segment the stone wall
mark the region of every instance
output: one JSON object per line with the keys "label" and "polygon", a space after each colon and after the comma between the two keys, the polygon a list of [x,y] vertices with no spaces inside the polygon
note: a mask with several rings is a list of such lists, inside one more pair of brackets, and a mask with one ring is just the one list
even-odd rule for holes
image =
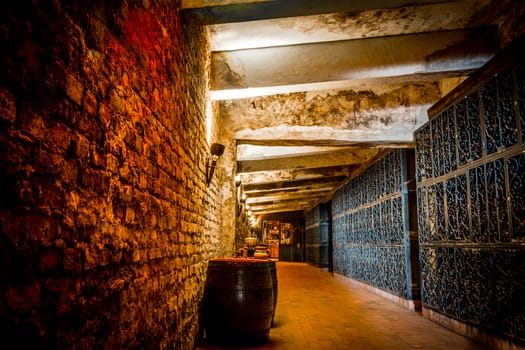
{"label": "stone wall", "polygon": [[525,64],[524,38],[523,36],[430,109],[431,120],[415,132],[417,159],[417,179],[423,307],[427,316],[468,336],[484,342],[494,348],[509,348],[507,341],[525,344],[525,245]]}
{"label": "stone wall", "polygon": [[411,224],[415,219],[415,198],[411,200],[410,192],[414,183],[413,151],[398,149],[389,153],[377,161],[335,193],[332,200],[333,228],[333,258],[334,272],[354,279],[398,297],[411,300],[419,300],[419,268],[417,250],[417,232],[415,224]]}
{"label": "stone wall", "polygon": [[[252,236],[252,228],[249,219],[245,204],[240,201],[236,205],[235,235],[235,250],[236,252],[244,248],[246,242],[246,238]],[[236,197],[239,198],[240,196]]]}
{"label": "stone wall", "polygon": [[204,30],[184,22],[177,1],[20,1],[1,4],[0,63],[3,69],[0,83],[0,347],[5,348],[10,341],[22,348],[85,349],[103,348],[148,349],[193,349],[199,337],[199,309],[208,257],[231,255],[230,247],[220,244],[221,200],[218,188],[221,170],[208,189],[205,185],[205,162],[208,146],[206,142],[205,99],[208,71],[208,49]]}

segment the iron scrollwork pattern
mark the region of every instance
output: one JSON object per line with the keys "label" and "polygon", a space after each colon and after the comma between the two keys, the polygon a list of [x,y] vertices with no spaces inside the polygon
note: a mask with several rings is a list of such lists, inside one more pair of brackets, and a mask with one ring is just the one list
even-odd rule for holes
{"label": "iron scrollwork pattern", "polygon": [[430,125],[428,124],[420,128],[419,132],[415,134],[416,152],[416,180],[421,181],[432,177],[432,160],[430,152],[431,152],[431,142]]}
{"label": "iron scrollwork pattern", "polygon": [[355,178],[334,194],[332,201],[333,225],[333,261],[334,271],[341,274],[407,299],[407,275],[406,264],[407,254],[405,244],[406,229],[404,223],[407,213],[406,203],[402,201],[403,185],[406,180],[403,170],[407,150],[395,150],[371,165],[367,170]]}
{"label": "iron scrollwork pattern", "polygon": [[417,210],[419,214],[417,217],[418,221],[418,236],[419,242],[424,242],[429,240],[429,233],[428,216],[427,218],[428,212],[428,203],[427,192],[425,187],[418,187],[417,190]]}
{"label": "iron scrollwork pattern", "polygon": [[443,112],[442,120],[443,134],[443,149],[442,153],[443,155],[442,174],[449,173],[456,170],[456,166],[457,162],[456,157],[457,157],[456,150],[456,139],[455,114],[453,108],[450,108]]}
{"label": "iron scrollwork pattern", "polygon": [[517,79],[517,86],[518,102],[517,100],[518,108],[518,113],[520,122],[521,138],[521,142],[525,144],[525,65],[517,67],[516,81]]}
{"label": "iron scrollwork pattern", "polygon": [[482,165],[469,170],[470,204],[470,220],[471,224],[470,227],[471,243],[479,243],[488,241],[486,233],[488,225],[488,214],[486,209],[487,205],[485,193],[486,193],[485,165]]}
{"label": "iron scrollwork pattern", "polygon": [[443,175],[444,170],[442,158],[443,154],[442,153],[443,138],[442,119],[442,114],[430,121],[431,125],[431,143],[432,165],[432,173],[434,177],[438,177]]}
{"label": "iron scrollwork pattern", "polygon": [[466,242],[468,239],[468,214],[467,191],[466,182],[467,184],[466,175],[462,174],[449,179],[446,182],[447,205],[448,211],[448,223],[446,231],[447,239],[451,241],[460,242]]}
{"label": "iron scrollwork pattern", "polygon": [[513,78],[512,71],[508,70],[498,75],[496,80],[498,85],[498,95],[497,93],[498,101],[497,116],[500,121],[500,142],[504,148],[508,148],[518,143],[518,132],[517,119],[514,112],[514,99]]}
{"label": "iron scrollwork pattern", "polygon": [[306,262],[318,267],[320,263],[320,256],[319,251],[321,231],[320,228],[320,218],[319,207],[316,207],[306,213],[305,218],[305,230]]}
{"label": "iron scrollwork pattern", "polygon": [[517,143],[518,139],[516,119],[514,112],[514,95],[512,71],[506,71],[496,76],[482,88],[482,101],[484,113],[483,113],[485,128],[485,149],[487,154],[491,154],[502,148],[508,148]]}
{"label": "iron scrollwork pattern", "polygon": [[481,129],[479,114],[479,99],[478,90],[458,102],[455,106],[457,128],[458,138],[457,142],[458,152],[458,166],[462,166],[470,162],[481,158],[482,154]]}
{"label": "iron scrollwork pattern", "polygon": [[513,236],[514,240],[525,241],[525,162],[525,154],[521,153],[507,160],[507,164],[509,181],[510,205],[511,210],[510,212],[514,235]]}
{"label": "iron scrollwork pattern", "polygon": [[510,238],[509,226],[508,219],[507,196],[506,192],[504,159],[498,159],[486,164],[487,189],[488,219],[488,226],[487,234],[490,242],[508,242]]}
{"label": "iron scrollwork pattern", "polygon": [[525,344],[525,233],[525,65],[520,64],[495,75],[476,89],[445,108],[415,133],[416,151],[418,225],[419,231],[422,303],[424,307],[484,330]]}

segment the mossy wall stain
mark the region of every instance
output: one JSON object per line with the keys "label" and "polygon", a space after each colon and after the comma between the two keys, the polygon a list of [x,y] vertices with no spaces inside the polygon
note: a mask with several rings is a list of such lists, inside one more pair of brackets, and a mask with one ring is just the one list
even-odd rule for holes
{"label": "mossy wall stain", "polygon": [[331,126],[343,129],[365,128],[380,125],[388,127],[397,123],[414,123],[414,116],[402,112],[409,107],[433,103],[440,98],[439,87],[437,83],[422,83],[392,87],[381,91],[375,91],[371,89],[361,90],[345,90],[320,94],[297,93],[277,95],[248,99],[224,101],[220,103],[223,115],[232,123],[231,128],[238,130],[247,128],[256,129],[264,127],[283,125],[298,126]]}

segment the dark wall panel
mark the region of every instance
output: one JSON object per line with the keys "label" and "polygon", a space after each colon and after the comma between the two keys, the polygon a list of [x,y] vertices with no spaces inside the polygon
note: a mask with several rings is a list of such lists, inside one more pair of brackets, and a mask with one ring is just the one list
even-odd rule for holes
{"label": "dark wall panel", "polygon": [[331,266],[330,257],[331,246],[330,233],[331,228],[330,211],[330,202],[320,204],[306,214],[305,220],[306,222],[305,243],[306,247],[306,262],[312,265],[322,268],[328,268]]}

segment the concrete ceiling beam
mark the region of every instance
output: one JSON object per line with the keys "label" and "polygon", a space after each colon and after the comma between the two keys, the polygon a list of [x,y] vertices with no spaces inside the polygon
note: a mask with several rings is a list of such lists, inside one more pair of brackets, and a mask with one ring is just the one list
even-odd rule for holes
{"label": "concrete ceiling beam", "polygon": [[265,145],[328,145],[332,146],[337,145],[341,146],[370,147],[374,146],[393,147],[399,146],[406,147],[413,143],[413,132],[420,124],[413,123],[411,128],[368,129],[342,130],[335,130],[329,127],[305,127],[289,126],[271,127],[253,130],[250,129],[239,132],[236,137],[238,142]]}
{"label": "concrete ceiling beam", "polygon": [[245,0],[241,1],[233,0],[182,0],[182,8],[203,24],[212,24],[250,21],[283,17],[293,17],[327,13],[342,12],[357,12],[371,9],[400,7],[415,4],[421,4],[439,2],[444,0],[380,0],[352,1],[330,0],[305,2],[304,0]]}
{"label": "concrete ceiling beam", "polygon": [[270,212],[281,211],[293,211],[304,210],[310,207],[316,203],[318,199],[313,199],[311,200],[300,200],[293,202],[289,202],[277,204],[272,204],[256,206],[250,206],[250,210],[253,214],[260,215],[266,214]]}
{"label": "concrete ceiling beam", "polygon": [[244,143],[252,145],[269,146],[273,147],[278,146],[315,146],[326,147],[331,146],[361,148],[372,148],[376,147],[387,148],[413,148],[413,144],[411,138],[409,141],[409,135],[402,140],[395,141],[377,140],[362,141],[338,139],[325,140],[311,139],[306,140],[300,139],[267,139],[263,138],[257,139],[244,139],[236,140],[238,144],[244,144]]}
{"label": "concrete ceiling beam", "polygon": [[238,144],[237,142],[237,161],[252,160],[259,160],[272,158],[276,158],[284,156],[300,156],[316,154],[323,152],[327,152],[339,150],[339,147],[328,147],[306,146],[284,146],[260,145],[262,146],[247,144],[248,143]]}
{"label": "concrete ceiling beam", "polygon": [[269,171],[245,173],[239,173],[240,178],[246,192],[248,187],[249,186],[255,184],[265,185],[266,184],[272,184],[278,182],[287,182],[321,179],[326,179],[327,176],[338,177],[345,177],[351,174],[357,167],[352,165],[345,165],[343,166],[308,169],[299,169],[285,170]]}
{"label": "concrete ceiling beam", "polygon": [[[395,77],[408,77],[419,74],[434,74],[441,73],[443,77],[450,77],[450,73],[462,74],[466,71],[476,69],[488,61],[493,56],[496,49],[496,27],[484,27],[473,30],[463,30],[404,35],[313,44],[219,52],[212,53],[212,98],[217,99],[222,90],[228,93],[219,98],[236,98],[237,89],[241,95],[245,91],[258,90],[262,94],[272,94],[286,86],[287,94],[293,90],[311,90],[308,86],[313,83],[317,89],[320,83],[326,89],[341,88],[340,82],[356,80],[377,79],[391,79]],[[329,82],[336,82],[332,86]]]}
{"label": "concrete ceiling beam", "polygon": [[437,82],[444,79],[448,79],[460,77],[466,78],[475,71],[475,67],[461,70],[430,72],[420,72],[412,74],[396,75],[392,76],[370,77],[360,79],[340,80],[325,80],[311,83],[258,87],[253,87],[217,90],[210,90],[210,98],[215,101],[226,101],[251,98],[274,95],[286,95],[303,92],[310,93],[324,93],[334,91],[364,89],[372,89],[377,86],[391,85],[396,84],[406,84],[424,82]]}
{"label": "concrete ceiling beam", "polygon": [[245,186],[244,189],[247,191],[258,191],[274,189],[279,189],[284,190],[295,187],[310,187],[318,185],[322,182],[322,186],[333,186],[337,184],[346,179],[347,176],[331,176],[329,175],[321,179],[314,179],[291,181],[278,181],[270,183],[257,183]]}
{"label": "concrete ceiling beam", "polygon": [[365,163],[377,155],[379,151],[375,149],[356,149],[351,152],[344,149],[331,152],[325,152],[314,155],[298,156],[294,156],[261,160],[253,160],[237,161],[237,168],[239,173],[261,171],[268,171],[286,169],[302,169],[328,167]]}
{"label": "concrete ceiling beam", "polygon": [[[378,131],[393,135],[398,131],[401,136],[397,140],[405,142],[412,139],[411,134],[416,128],[427,120],[426,110],[441,97],[439,84],[435,82],[419,82],[407,84],[393,84],[361,87],[355,90],[333,91],[322,91],[307,93],[297,93],[227,101],[221,101],[220,106],[222,115],[238,144],[246,144],[260,140],[291,140],[302,139],[309,143],[315,139],[340,143],[337,141],[367,142],[368,138]],[[318,136],[303,138],[303,134],[310,134]],[[395,141],[396,137],[389,137],[387,141]],[[373,142],[378,138],[372,137]],[[367,135],[367,131],[373,133]]]}
{"label": "concrete ceiling beam", "polygon": [[314,201],[322,198],[329,192],[319,193],[311,193],[299,191],[294,194],[290,193],[286,195],[269,197],[257,197],[246,200],[249,205],[250,209],[254,206],[259,206],[271,204],[283,204],[306,199]]}
{"label": "concrete ceiling beam", "polygon": [[[475,68],[487,61],[495,51],[494,27],[483,27],[476,30],[464,30],[403,35],[399,36],[361,39],[333,42],[219,52],[212,54],[213,84],[212,89],[224,89],[312,83],[328,79],[338,81],[342,80],[399,75],[447,70],[459,70]],[[266,64],[273,61],[271,67]]]}
{"label": "concrete ceiling beam", "polygon": [[474,27],[480,24],[477,15],[481,8],[490,2],[490,0],[443,2],[392,8],[376,8],[358,12],[343,12],[297,17],[290,17],[262,20],[255,22],[241,22],[225,23],[207,26],[209,34],[212,51],[229,51],[242,49],[294,45],[309,43],[349,40],[371,37],[389,36],[445,30],[456,30],[468,27]]}
{"label": "concrete ceiling beam", "polygon": [[258,203],[262,203],[270,201],[279,200],[283,198],[289,198],[312,197],[322,197],[333,189],[330,187],[324,186],[318,189],[299,188],[297,187],[284,190],[269,192],[271,191],[253,191],[249,193],[250,197],[245,201],[249,204]]}
{"label": "concrete ceiling beam", "polygon": [[302,213],[310,206],[305,206],[303,207],[298,207],[300,208],[292,207],[286,207],[275,209],[262,209],[253,213],[258,217],[264,217],[268,215],[275,214],[287,214],[292,215],[296,214],[302,217]]}
{"label": "concrete ceiling beam", "polygon": [[409,75],[419,73],[428,73],[458,71],[477,68],[488,61],[494,55],[496,48],[496,27],[482,27],[469,30],[464,30],[411,34],[397,36],[361,39],[322,43],[217,52],[212,54],[212,90],[254,88],[315,83],[321,82]]}

